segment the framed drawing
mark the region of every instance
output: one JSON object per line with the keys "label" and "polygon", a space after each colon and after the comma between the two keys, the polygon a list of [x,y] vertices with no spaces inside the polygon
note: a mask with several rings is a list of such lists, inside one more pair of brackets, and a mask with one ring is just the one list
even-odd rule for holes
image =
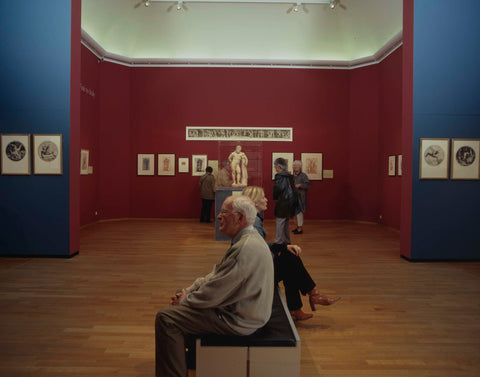
{"label": "framed drawing", "polygon": [[137,175],[140,176],[151,176],[155,175],[155,155],[153,154],[139,154],[141,153],[137,154]]}
{"label": "framed drawing", "polygon": [[400,155],[397,155],[397,176],[402,176],[402,163],[403,157],[400,153]]}
{"label": "framed drawing", "polygon": [[323,180],[323,153],[301,153],[302,171],[308,176],[310,180]]}
{"label": "framed drawing", "polygon": [[158,158],[157,159],[158,163],[157,174],[160,176],[174,176],[175,174],[175,154],[158,154]]}
{"label": "framed drawing", "polygon": [[178,172],[181,173],[188,173],[189,171],[189,158],[178,158]]}
{"label": "framed drawing", "polygon": [[208,160],[207,166],[208,166],[212,167],[213,171],[212,174],[216,177],[217,177],[219,164],[218,160]]}
{"label": "framed drawing", "polygon": [[450,178],[456,180],[476,180],[480,179],[480,167],[479,163],[480,139],[452,139],[451,171],[451,175]]}
{"label": "framed drawing", "polygon": [[80,174],[83,175],[88,175],[89,173],[89,150],[87,150],[81,149],[80,168]]}
{"label": "framed drawing", "polygon": [[192,176],[201,176],[205,174],[205,170],[207,166],[207,155],[192,155]]}
{"label": "framed drawing", "polygon": [[33,136],[33,152],[34,174],[49,175],[60,175],[63,173],[62,138],[61,134],[38,134]]}
{"label": "framed drawing", "polygon": [[395,176],[396,174],[396,156],[394,155],[389,155],[388,158],[388,176]]}
{"label": "framed drawing", "polygon": [[436,138],[432,139],[420,138],[420,154],[419,159],[420,163],[419,170],[419,179],[448,179],[449,167],[449,138]]}
{"label": "framed drawing", "polygon": [[6,175],[30,175],[31,172],[30,167],[30,134],[2,134],[1,137],[1,174]]}
{"label": "framed drawing", "polygon": [[293,169],[294,153],[290,152],[273,152],[272,155],[272,180],[276,179],[275,178],[275,174],[277,173],[274,166],[274,161],[278,158],[282,158],[286,160],[287,164],[287,171],[292,174]]}

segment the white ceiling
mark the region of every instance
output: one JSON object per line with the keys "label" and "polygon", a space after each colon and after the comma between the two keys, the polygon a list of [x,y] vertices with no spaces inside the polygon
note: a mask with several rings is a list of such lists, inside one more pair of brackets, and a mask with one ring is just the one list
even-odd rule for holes
{"label": "white ceiling", "polygon": [[292,11],[295,0],[288,4],[264,3],[237,3],[221,1],[211,3],[191,2],[185,1],[186,9],[178,10],[175,1],[164,3],[153,3],[145,7],[142,0],[82,0],[82,39],[84,44],[101,57],[124,64],[232,64],[283,65],[352,67],[377,62],[402,43],[402,14],[403,0],[341,0],[333,10],[326,4],[305,4],[296,12]]}

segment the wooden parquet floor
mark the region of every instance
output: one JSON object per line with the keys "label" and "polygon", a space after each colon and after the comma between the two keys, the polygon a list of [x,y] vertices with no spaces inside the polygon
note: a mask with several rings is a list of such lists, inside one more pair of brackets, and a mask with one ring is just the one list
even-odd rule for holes
{"label": "wooden parquet floor", "polygon": [[[65,377],[154,376],[154,317],[157,310],[168,304],[170,295],[196,278],[209,272],[228,247],[228,242],[214,242],[213,224],[205,224],[192,220],[134,220],[100,223],[81,229],[81,253],[72,259],[0,258],[0,377]],[[302,343],[302,377],[405,377],[480,377],[480,263],[411,263],[399,257],[399,236],[397,232],[374,224],[343,222],[306,221],[304,235],[292,236],[292,242],[302,246],[304,262],[322,293],[342,296],[342,300],[332,307],[319,307],[312,320],[296,323]],[[274,234],[274,223],[268,220],[266,224],[270,239]]]}

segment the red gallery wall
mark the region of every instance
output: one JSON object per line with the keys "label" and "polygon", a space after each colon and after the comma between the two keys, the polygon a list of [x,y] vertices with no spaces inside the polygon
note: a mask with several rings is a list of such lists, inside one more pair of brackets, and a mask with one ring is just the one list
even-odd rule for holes
{"label": "red gallery wall", "polygon": [[[96,107],[92,104],[85,106],[82,98],[82,143],[90,144],[95,151],[92,162],[96,165],[93,176],[82,176],[82,187],[97,187],[82,191],[82,224],[99,219],[132,217],[197,218],[200,208],[198,177],[177,172],[175,177],[148,177],[136,175],[136,153],[175,153],[177,158],[206,153],[211,160],[222,160],[228,156],[220,156],[217,142],[185,141],[185,126],[293,127],[293,142],[263,142],[261,146],[263,159],[263,185],[269,198],[273,186],[270,173],[272,152],[294,152],[295,159],[300,159],[301,152],[323,152],[323,168],[334,171],[334,178],[312,182],[306,218],[317,219],[351,219],[377,222],[381,204],[379,200],[380,182],[378,171],[380,152],[379,122],[382,118],[379,99],[383,83],[379,65],[349,71],[345,70],[220,68],[163,68],[159,67],[131,68],[104,62],[100,62],[84,47],[82,53],[82,82],[97,77]],[[266,218],[274,216],[272,202]],[[89,178],[93,180],[90,186],[86,183]],[[395,80],[402,81],[399,73]]]}
{"label": "red gallery wall", "polygon": [[379,66],[380,83],[379,114],[379,196],[379,213],[383,217],[378,221],[385,225],[396,229],[400,229],[400,219],[401,197],[402,178],[396,172],[396,176],[388,176],[388,155],[395,155],[397,160],[402,153],[402,53],[403,49],[398,49],[385,59]]}

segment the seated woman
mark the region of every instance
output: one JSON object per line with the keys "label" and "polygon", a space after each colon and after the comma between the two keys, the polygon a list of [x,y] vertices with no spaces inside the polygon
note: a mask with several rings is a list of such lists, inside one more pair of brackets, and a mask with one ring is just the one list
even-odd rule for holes
{"label": "seated woman", "polygon": [[[294,320],[305,320],[310,318],[314,315],[305,313],[300,309],[303,307],[300,292],[304,295],[309,295],[309,301],[312,311],[316,310],[315,304],[324,305],[330,305],[338,301],[341,297],[330,298],[321,294],[304,266],[300,257],[301,249],[298,245],[267,243],[273,255],[275,272],[275,283],[283,280],[287,302],[287,305]],[[254,226],[265,240],[266,232],[263,226],[263,213],[267,208],[267,198],[265,197],[263,188],[256,186],[248,186],[243,190],[242,194],[252,199],[257,209],[257,216],[255,220]]]}

